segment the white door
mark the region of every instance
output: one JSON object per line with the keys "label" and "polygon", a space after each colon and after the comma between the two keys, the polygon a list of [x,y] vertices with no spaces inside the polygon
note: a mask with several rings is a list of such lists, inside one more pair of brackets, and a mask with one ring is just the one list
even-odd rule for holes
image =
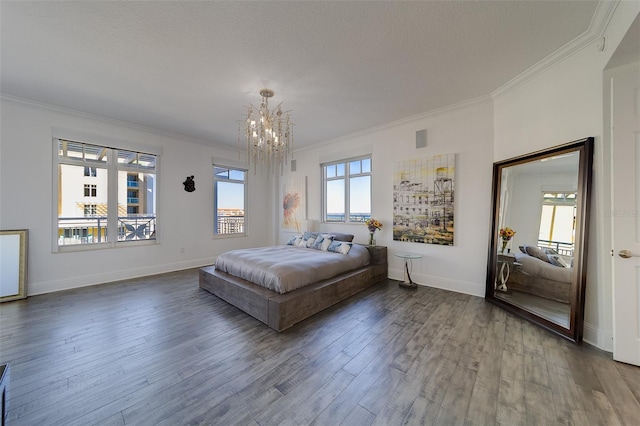
{"label": "white door", "polygon": [[[614,347],[613,355],[615,360],[640,366],[640,62],[631,67],[625,67],[624,71],[613,75],[611,82],[613,169],[613,247],[614,251],[613,270],[614,276],[613,283]],[[624,258],[619,255],[622,250],[628,251]]]}

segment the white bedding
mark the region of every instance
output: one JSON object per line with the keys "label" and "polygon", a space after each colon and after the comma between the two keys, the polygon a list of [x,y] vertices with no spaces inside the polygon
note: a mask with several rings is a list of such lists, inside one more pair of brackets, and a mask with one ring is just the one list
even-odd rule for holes
{"label": "white bedding", "polygon": [[354,244],[347,254],[329,252],[308,248],[287,245],[234,250],[221,254],[216,260],[216,269],[233,275],[283,294],[309,284],[327,279],[348,271],[360,268],[369,264],[369,252],[365,247]]}
{"label": "white bedding", "polygon": [[520,270],[525,273],[532,276],[562,283],[571,283],[572,273],[573,272],[572,268],[567,268],[556,266],[524,253],[515,253],[516,262],[521,263]]}

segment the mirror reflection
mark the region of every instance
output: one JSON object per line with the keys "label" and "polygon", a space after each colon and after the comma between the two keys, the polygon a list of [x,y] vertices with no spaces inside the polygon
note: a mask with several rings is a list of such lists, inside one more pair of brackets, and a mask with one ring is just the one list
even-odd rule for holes
{"label": "mirror reflection", "polygon": [[577,206],[578,162],[580,153],[572,152],[502,169],[501,183],[500,240],[497,262],[498,275],[495,284],[495,296],[535,313],[544,318],[566,328],[570,327],[571,300],[570,295],[573,277],[573,256],[575,245],[575,230]]}
{"label": "mirror reflection", "polygon": [[585,278],[582,270],[586,240],[585,226],[587,214],[593,139],[589,138],[540,152],[494,164],[494,196],[493,232],[490,249],[486,299],[506,308],[570,339],[579,342],[582,337],[582,327]]}

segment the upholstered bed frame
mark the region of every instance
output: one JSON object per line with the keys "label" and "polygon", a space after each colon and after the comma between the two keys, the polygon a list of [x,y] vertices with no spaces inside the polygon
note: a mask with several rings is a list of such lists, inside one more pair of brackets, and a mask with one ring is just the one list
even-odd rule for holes
{"label": "upholstered bed frame", "polygon": [[373,247],[366,246],[370,253],[371,259],[369,265],[326,280],[311,284],[285,294],[281,294],[232,275],[216,270],[214,266],[200,268],[199,286],[268,325],[275,330],[280,332],[309,317],[387,278],[388,274],[387,253],[386,248],[377,246]]}

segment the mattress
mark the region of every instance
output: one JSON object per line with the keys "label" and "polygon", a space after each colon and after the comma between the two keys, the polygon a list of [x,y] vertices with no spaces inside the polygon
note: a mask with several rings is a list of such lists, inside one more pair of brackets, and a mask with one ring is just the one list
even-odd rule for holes
{"label": "mattress", "polygon": [[331,278],[346,272],[360,268],[369,264],[369,252],[365,247],[354,244],[347,254],[337,253],[289,245],[275,246],[233,250],[222,254],[216,259],[215,268],[222,271],[283,294],[312,283]]}

